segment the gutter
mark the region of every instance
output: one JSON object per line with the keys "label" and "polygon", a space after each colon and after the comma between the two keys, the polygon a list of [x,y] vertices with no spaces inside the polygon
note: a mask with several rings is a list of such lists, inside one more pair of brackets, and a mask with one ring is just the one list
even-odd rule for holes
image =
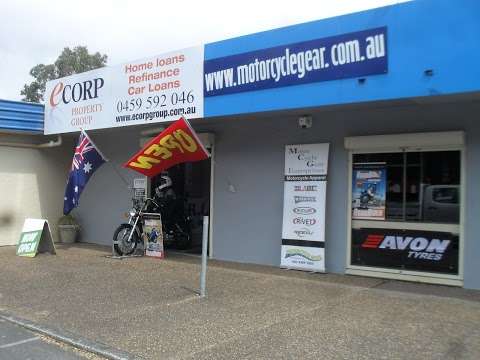
{"label": "gutter", "polygon": [[19,143],[13,142],[0,142],[0,146],[12,147],[29,148],[34,148],[38,149],[49,148],[57,147],[62,145],[62,139],[61,135],[58,135],[56,140],[50,140],[49,142],[40,144]]}

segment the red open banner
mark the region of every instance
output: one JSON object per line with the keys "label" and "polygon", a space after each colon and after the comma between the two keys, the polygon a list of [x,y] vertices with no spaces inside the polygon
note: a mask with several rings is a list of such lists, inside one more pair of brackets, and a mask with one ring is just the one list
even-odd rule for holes
{"label": "red open banner", "polygon": [[193,129],[187,120],[182,117],[171,125],[157,136],[146,144],[143,148],[124,164],[124,166],[150,177],[154,176],[171,167],[174,165],[185,162],[193,162],[207,159],[210,155],[201,142]]}

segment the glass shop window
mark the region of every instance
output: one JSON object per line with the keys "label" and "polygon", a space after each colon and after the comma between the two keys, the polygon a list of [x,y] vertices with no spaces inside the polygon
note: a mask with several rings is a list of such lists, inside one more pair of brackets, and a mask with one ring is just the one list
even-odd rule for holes
{"label": "glass shop window", "polygon": [[415,222],[458,224],[460,215],[460,166],[461,158],[460,151],[425,151],[421,152],[406,152],[384,153],[353,154],[352,185],[352,219]]}

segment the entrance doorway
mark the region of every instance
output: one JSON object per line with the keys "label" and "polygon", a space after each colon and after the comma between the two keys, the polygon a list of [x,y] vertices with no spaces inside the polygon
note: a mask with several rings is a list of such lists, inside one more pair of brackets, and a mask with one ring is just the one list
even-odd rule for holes
{"label": "entrance doorway", "polygon": [[[203,216],[210,216],[211,209],[212,167],[212,158],[192,163],[185,163],[176,165],[172,167],[166,172],[172,183],[168,192],[175,203],[174,210],[171,215],[177,217],[186,219],[188,231],[190,236],[188,241],[165,241],[165,249],[192,254],[201,254],[202,244]],[[213,155],[213,146],[211,134],[199,134],[200,138],[209,152]],[[162,173],[150,179],[150,194],[155,193],[155,189],[162,183]],[[208,248],[210,256],[210,243]],[[163,176],[167,175],[163,172]]]}

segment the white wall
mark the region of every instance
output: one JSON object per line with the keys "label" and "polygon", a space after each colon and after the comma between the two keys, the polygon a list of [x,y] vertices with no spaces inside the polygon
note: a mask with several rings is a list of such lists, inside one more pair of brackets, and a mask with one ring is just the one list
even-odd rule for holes
{"label": "white wall", "polygon": [[[57,235],[56,224],[58,218],[62,215],[64,194],[69,162],[72,155],[70,150],[71,146],[65,145],[59,148],[41,149],[23,148],[0,146],[0,246],[7,245],[15,245],[18,241],[25,217],[48,219],[55,239]],[[18,137],[2,135],[0,141],[11,142],[19,141]],[[30,143],[39,138],[31,136]],[[23,142],[28,142],[29,138],[22,138]],[[46,140],[42,137],[41,141]]]}

